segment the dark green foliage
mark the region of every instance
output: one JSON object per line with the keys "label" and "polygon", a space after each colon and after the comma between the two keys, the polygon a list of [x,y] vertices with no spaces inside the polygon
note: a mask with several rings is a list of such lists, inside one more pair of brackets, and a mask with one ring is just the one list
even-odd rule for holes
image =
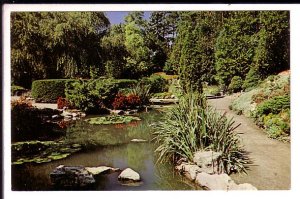
{"label": "dark green foliage", "polygon": [[77,76],[84,77],[89,77],[89,67],[99,68],[99,73],[104,72],[102,64],[102,51],[98,43],[100,39],[105,33],[108,27],[109,23],[103,12],[13,12],[11,15],[11,43],[12,45],[11,50],[12,80],[13,84],[24,86],[26,88],[30,88],[32,81],[36,79],[49,78],[47,79],[62,78],[72,78]]}
{"label": "dark green foliage", "polygon": [[20,100],[18,101],[13,101],[11,105],[11,115],[12,127],[11,131],[12,133],[11,137],[13,142],[18,141],[28,140],[43,139],[51,138],[59,136],[63,133],[55,124],[46,123],[45,118],[51,118],[52,115],[59,114],[57,110],[47,109],[38,109],[34,107],[29,103],[25,101]]}
{"label": "dark green foliage", "polygon": [[258,85],[261,78],[259,74],[259,72],[257,68],[250,68],[249,72],[247,74],[242,86],[243,90],[246,90],[247,91],[253,88]]}
{"label": "dark green foliage", "polygon": [[93,113],[98,113],[102,111],[107,108],[112,108],[112,104],[113,100],[121,88],[131,87],[131,86],[135,85],[136,81],[134,80],[129,80],[123,79],[119,80],[113,79],[97,79],[93,80],[79,80],[72,82],[68,82],[66,86],[65,95],[66,93],[66,98],[72,106],[74,106],[86,112]]}
{"label": "dark green foliage", "polygon": [[140,84],[148,85],[150,89],[150,93],[158,93],[167,91],[167,89],[168,81],[159,75],[154,74],[149,77],[145,77],[140,80]]}
{"label": "dark green foliage", "polygon": [[258,30],[256,29],[258,21],[257,12],[255,11],[240,11],[236,12],[230,12],[229,16],[226,20],[224,24],[223,28],[219,33],[215,46],[215,57],[216,61],[215,66],[217,73],[216,77],[221,85],[225,85],[226,87],[230,84],[231,80],[234,76],[239,76],[244,79],[250,68],[254,54],[254,49],[256,42],[253,38],[253,36]]}
{"label": "dark green foliage", "polygon": [[167,63],[167,70],[169,71],[176,70],[180,77],[182,86],[185,92],[189,90],[200,92],[202,92],[202,83],[207,82],[212,83],[214,80],[213,76],[215,72],[214,67],[214,47],[216,35],[218,33],[220,18],[221,17],[220,13],[214,12],[184,12],[180,13],[180,19],[177,29],[177,35],[174,46],[172,46],[172,52]]}
{"label": "dark green foliage", "polygon": [[228,87],[228,91],[232,93],[235,93],[241,91],[242,87],[242,85],[243,81],[241,77],[237,76],[234,76],[231,80],[231,81]]}
{"label": "dark green foliage", "polygon": [[253,59],[253,67],[259,68],[259,72],[264,78],[271,74],[276,74],[281,71],[289,69],[290,65],[289,58],[289,45],[290,41],[289,18],[289,12],[285,11],[265,11],[263,12],[259,12],[260,25],[261,29],[259,31],[255,36],[258,41],[258,44],[255,50],[255,55]]}
{"label": "dark green foliage", "polygon": [[263,115],[267,115],[270,113],[276,114],[280,113],[283,109],[289,109],[290,107],[290,97],[289,95],[286,95],[282,96],[276,96],[270,99],[265,101],[258,105],[257,110],[257,115],[259,116]]}
{"label": "dark green foliage", "polygon": [[27,91],[28,90],[21,86],[12,85],[11,88],[11,94],[12,96],[17,95],[19,95]]}
{"label": "dark green foliage", "polygon": [[56,103],[58,98],[61,97],[65,97],[65,85],[67,82],[71,82],[75,80],[65,79],[47,79],[45,80],[39,80],[33,81],[32,86],[32,95],[36,102],[51,103]]}

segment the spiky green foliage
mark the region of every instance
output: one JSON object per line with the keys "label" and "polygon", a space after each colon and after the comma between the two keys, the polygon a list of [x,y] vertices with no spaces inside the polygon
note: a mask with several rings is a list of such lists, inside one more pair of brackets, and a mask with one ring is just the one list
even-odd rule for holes
{"label": "spiky green foliage", "polygon": [[156,142],[159,144],[155,151],[159,153],[159,160],[164,160],[176,157],[184,157],[191,161],[192,161],[194,153],[199,150],[210,150],[222,152],[221,160],[218,165],[219,171],[224,171],[229,173],[233,170],[241,171],[245,171],[246,160],[240,144],[239,139],[234,131],[238,127],[234,123],[233,119],[228,119],[225,114],[220,113],[210,107],[206,107],[204,98],[198,94],[191,93],[180,98],[179,103],[173,108],[168,111],[164,119],[153,126],[155,130],[154,134]]}

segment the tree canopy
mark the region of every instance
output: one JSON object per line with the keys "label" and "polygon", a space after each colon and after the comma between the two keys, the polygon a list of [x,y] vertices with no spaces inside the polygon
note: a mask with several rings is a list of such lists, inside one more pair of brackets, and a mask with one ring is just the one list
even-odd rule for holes
{"label": "tree canopy", "polygon": [[178,74],[185,90],[190,89],[201,92],[203,83],[218,84],[226,89],[232,82],[233,77],[243,84],[243,89],[254,85],[261,79],[289,68],[289,11],[200,11],[184,12],[156,11],[151,13],[149,20],[144,20],[144,12],[129,12],[123,24],[110,26],[109,20],[103,12],[16,12],[11,14],[11,61],[12,83],[29,88],[33,80],[47,78],[96,78],[103,75],[115,78],[139,78],[150,75],[155,72],[164,71],[168,73]]}

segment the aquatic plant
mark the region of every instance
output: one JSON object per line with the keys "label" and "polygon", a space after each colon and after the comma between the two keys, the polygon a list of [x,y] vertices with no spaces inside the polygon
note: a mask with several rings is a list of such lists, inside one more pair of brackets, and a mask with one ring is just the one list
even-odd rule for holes
{"label": "aquatic plant", "polygon": [[96,117],[85,120],[86,121],[90,124],[100,125],[115,124],[129,123],[133,121],[137,121],[142,120],[138,117],[132,116],[121,116],[117,115],[115,116],[110,116]]}
{"label": "aquatic plant", "polygon": [[224,171],[228,173],[232,172],[232,170],[245,171],[246,160],[241,147],[238,137],[234,131],[237,127],[234,123],[233,119],[228,119],[225,113],[221,114],[211,107],[207,107],[204,97],[198,94],[193,93],[189,93],[182,97],[181,97],[178,104],[168,111],[163,119],[153,125],[154,130],[154,140],[159,144],[155,151],[159,153],[159,161],[171,159],[176,160],[182,157],[186,158],[191,161],[195,152],[201,150],[211,150],[221,152],[222,156],[218,165],[219,171]]}
{"label": "aquatic plant", "polygon": [[69,144],[62,141],[27,141],[25,142],[17,142],[12,144],[12,165],[17,165],[27,163],[43,163],[52,161],[66,158],[67,157],[73,153],[77,152],[81,150],[81,145],[77,144]]}

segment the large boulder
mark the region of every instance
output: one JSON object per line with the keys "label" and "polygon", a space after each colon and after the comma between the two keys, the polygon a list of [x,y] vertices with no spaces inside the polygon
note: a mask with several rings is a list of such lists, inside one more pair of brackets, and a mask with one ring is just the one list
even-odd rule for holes
{"label": "large boulder", "polygon": [[204,172],[201,173],[198,173],[196,178],[195,182],[201,186],[204,187],[208,188],[210,190],[229,190],[229,186],[233,186],[234,182],[227,174],[215,174],[211,175]]}
{"label": "large boulder", "polygon": [[207,173],[211,173],[211,174],[216,172],[217,170],[218,160],[221,156],[222,154],[221,152],[207,151],[199,151],[195,153],[193,158],[193,162],[199,166],[202,170],[202,171]]}
{"label": "large boulder", "polygon": [[118,178],[120,181],[125,181],[136,182],[141,181],[140,175],[135,171],[130,168],[128,168],[126,169],[120,173],[120,176],[119,174]]}
{"label": "large boulder", "polygon": [[68,166],[60,165],[50,173],[50,178],[53,185],[61,187],[83,187],[95,183],[95,179],[93,178],[92,174],[87,171],[84,167],[80,166]]}
{"label": "large boulder", "polygon": [[86,170],[90,173],[95,176],[95,175],[106,174],[118,171],[120,170],[119,168],[115,168],[104,166],[101,166],[97,167],[85,167]]}

